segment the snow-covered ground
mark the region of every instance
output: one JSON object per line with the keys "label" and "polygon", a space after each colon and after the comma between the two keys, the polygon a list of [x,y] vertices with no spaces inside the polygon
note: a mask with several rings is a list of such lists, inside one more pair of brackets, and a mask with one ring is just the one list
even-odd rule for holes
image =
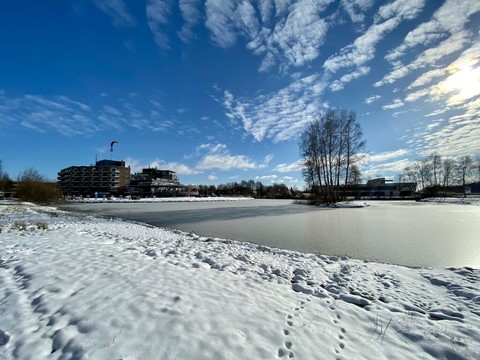
{"label": "snow-covered ground", "polygon": [[230,201],[236,201],[251,200],[254,198],[248,197],[219,197],[215,196],[203,197],[157,197],[134,199],[130,197],[121,198],[113,197],[105,198],[101,197],[95,198],[75,198],[68,200],[69,202],[86,203],[105,203],[103,202],[112,203],[143,203],[166,202],[207,202]]}
{"label": "snow-covered ground", "polygon": [[419,201],[425,202],[442,203],[450,204],[471,205],[480,205],[480,196],[468,195],[470,196],[458,198],[446,197],[438,197],[426,198]]}
{"label": "snow-covered ground", "polygon": [[114,219],[62,212],[53,208],[30,205],[2,204],[0,211],[0,359],[350,359],[480,359],[480,273],[478,269],[411,268],[336,257],[300,253],[251,244],[210,238]]}

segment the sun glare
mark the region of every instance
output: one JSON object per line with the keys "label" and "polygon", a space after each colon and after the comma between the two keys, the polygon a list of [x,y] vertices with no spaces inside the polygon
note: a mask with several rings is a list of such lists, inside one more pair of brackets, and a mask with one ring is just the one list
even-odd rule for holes
{"label": "sun glare", "polygon": [[447,94],[452,94],[448,101],[449,104],[459,104],[480,94],[480,56],[473,56],[465,60],[452,64],[447,70],[450,74],[446,79],[439,84],[442,93]]}

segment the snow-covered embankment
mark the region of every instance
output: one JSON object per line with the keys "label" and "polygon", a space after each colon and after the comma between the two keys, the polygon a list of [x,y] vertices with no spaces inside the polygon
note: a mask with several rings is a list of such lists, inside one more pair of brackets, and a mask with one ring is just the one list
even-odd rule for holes
{"label": "snow-covered embankment", "polygon": [[0,205],[0,359],[248,359],[296,358],[301,359],[405,359],[414,357],[425,359],[480,359],[480,271],[472,269],[412,269],[398,266],[274,249],[258,245],[203,237],[120,220],[61,212],[55,209],[30,205]]}

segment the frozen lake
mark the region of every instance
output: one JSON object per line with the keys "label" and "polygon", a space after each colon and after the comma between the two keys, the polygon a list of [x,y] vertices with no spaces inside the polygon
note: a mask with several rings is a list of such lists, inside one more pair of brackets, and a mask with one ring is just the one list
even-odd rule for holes
{"label": "frozen lake", "polygon": [[467,266],[480,268],[480,206],[422,203],[408,201],[391,202],[369,201],[370,207],[350,209],[327,209],[295,204],[288,200],[248,200],[246,201],[150,203],[113,203],[73,204],[63,208],[121,217],[158,226],[174,228],[207,236],[231,239],[304,252],[328,255],[346,255],[350,257],[411,266],[449,266],[458,267]]}

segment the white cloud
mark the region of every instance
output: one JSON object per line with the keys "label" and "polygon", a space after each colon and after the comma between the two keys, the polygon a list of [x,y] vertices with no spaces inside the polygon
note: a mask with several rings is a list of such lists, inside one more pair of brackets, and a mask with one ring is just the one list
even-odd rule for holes
{"label": "white cloud", "polygon": [[[139,105],[120,99],[103,98],[103,104],[96,109],[80,101],[72,99],[66,96],[57,96],[51,97],[28,94],[19,98],[9,98],[5,96],[0,97],[1,101],[0,108],[0,124],[5,127],[17,123],[28,129],[44,132],[50,131],[59,133],[66,136],[86,135],[105,130],[111,130],[122,132],[130,128],[135,128],[141,130],[163,131],[164,132],[179,129],[174,120],[163,119],[157,109],[145,109],[149,113],[145,114],[139,110]],[[187,126],[190,131],[196,130],[191,126]]]}
{"label": "white cloud", "polygon": [[425,0],[398,0],[389,4],[381,6],[377,15],[375,23],[362,35],[354,40],[353,44],[348,45],[341,50],[339,55],[333,56],[326,60],[323,66],[327,71],[334,73],[344,68],[355,67],[359,67],[374,58],[376,50],[376,45],[384,38],[386,34],[392,31],[399,26],[402,21],[413,19],[419,15],[424,5]]}
{"label": "white cloud", "polygon": [[[247,48],[257,55],[263,57],[259,70],[266,71],[279,64],[280,69],[284,70],[291,66],[301,66],[319,56],[319,48],[323,43],[328,27],[327,23],[321,14],[332,0],[312,1],[307,0],[293,1],[274,1],[276,2],[264,1],[258,3],[258,9],[254,8],[251,2],[247,1],[221,0],[208,0],[205,4],[206,20],[205,25],[211,33],[211,38],[218,46],[226,48],[234,46],[240,36],[247,41]],[[276,13],[272,14],[275,7]],[[271,23],[274,18],[276,23]]]}
{"label": "white cloud", "polygon": [[440,119],[442,120],[435,121],[431,123],[428,126],[427,124],[427,129],[430,130],[431,130],[441,125],[441,122],[444,120]]}
{"label": "white cloud", "polygon": [[404,106],[404,102],[402,100],[398,99],[394,99],[392,103],[388,104],[382,106],[383,109],[395,109]]}
{"label": "white cloud", "polygon": [[210,154],[203,157],[200,162],[196,165],[196,169],[201,170],[218,169],[226,171],[232,169],[254,169],[257,167],[255,163],[247,157],[243,155],[238,155],[234,156],[227,154]]}
{"label": "white cloud", "polygon": [[278,176],[276,175],[265,175],[263,176],[259,176],[255,177],[255,180],[260,181],[269,181],[273,183],[274,182],[278,179]]}
{"label": "white cloud", "polygon": [[382,97],[379,95],[373,95],[365,99],[365,103],[368,104],[370,104],[380,99]]}
{"label": "white cloud", "polygon": [[[246,47],[256,55],[262,57],[259,71],[267,71],[276,65],[282,72],[293,66],[301,66],[317,58],[320,54],[320,48],[324,42],[329,25],[323,13],[334,0],[301,0],[297,1],[283,0],[254,2],[245,0],[207,0],[203,2],[199,0],[179,0],[178,6],[184,23],[181,30],[176,33],[184,42],[188,42],[195,38],[192,28],[204,19],[204,26],[210,32],[210,36],[214,44],[223,48],[229,48],[235,46],[240,38],[246,41]],[[147,0],[146,10],[148,25],[153,34],[157,45],[163,49],[169,49],[169,36],[165,33],[166,25],[170,22],[169,18],[172,14],[172,2],[168,0]],[[354,9],[359,10],[368,7],[371,0],[356,0],[357,6],[353,7],[345,5],[351,15]]]}
{"label": "white cloud", "polygon": [[100,129],[99,125],[94,121],[95,116],[88,105],[71,99],[65,96],[48,97],[37,95],[28,95],[18,98],[9,98],[3,94],[0,109],[0,120],[3,126],[7,127],[17,123],[30,130],[41,132],[54,131],[66,136],[70,136],[92,134]]}
{"label": "white cloud", "polygon": [[103,111],[106,113],[116,116],[122,116],[122,115],[121,111],[113,107],[108,105],[104,105],[103,107]]}
{"label": "white cloud", "polygon": [[219,178],[215,175],[211,174],[207,176],[207,179],[211,181],[214,181],[218,179]]}
{"label": "white cloud", "polygon": [[261,44],[266,47],[267,51],[271,54],[275,55],[275,59],[282,61],[286,60],[286,66],[301,66],[319,56],[319,48],[323,44],[328,28],[327,22],[322,18],[321,13],[331,1],[301,1],[295,2],[291,5],[289,14],[284,21],[278,21],[270,34]]}
{"label": "white cloud", "polygon": [[137,173],[142,171],[142,169],[147,167],[147,165],[146,164],[142,164],[139,160],[131,157],[127,157],[125,160],[126,167],[127,166],[131,167],[130,168],[131,173]]}
{"label": "white cloud", "polygon": [[478,141],[480,137],[480,126],[478,126],[478,119],[473,119],[462,116],[458,118],[450,118],[448,123],[444,127],[439,126],[429,130],[430,132],[421,136],[416,142],[417,150],[420,154],[427,155],[432,152],[435,151],[444,156],[453,157],[468,154],[476,154],[480,153],[480,145]]}
{"label": "white cloud", "polygon": [[193,27],[200,22],[201,18],[201,13],[199,9],[201,5],[201,0],[179,0],[179,4],[180,12],[182,17],[185,22],[181,30],[178,34],[182,41],[188,42],[197,36],[191,31]]}
{"label": "white cloud", "polygon": [[256,169],[257,167],[256,163],[244,155],[231,155],[228,150],[226,144],[201,144],[197,149],[197,156],[202,152],[207,152],[200,160],[195,167],[196,170],[201,171],[213,169],[227,170],[234,169]]}
{"label": "white cloud", "polygon": [[342,89],[344,88],[344,84],[345,84],[353,80],[365,75],[369,73],[370,69],[371,68],[366,66],[362,66],[350,73],[343,75],[340,79],[333,81],[329,88],[333,91],[343,90]]}
{"label": "white cloud", "polygon": [[200,171],[193,169],[187,165],[175,162],[166,162],[162,163],[164,168],[174,171],[178,174],[181,175],[192,175],[200,173]]}
{"label": "white cloud", "polygon": [[409,93],[405,99],[406,102],[413,102],[423,97],[428,95],[430,91],[428,90],[430,89],[424,89]]}
{"label": "white cloud", "polygon": [[376,21],[379,22],[383,20],[400,17],[400,18],[410,20],[415,19],[423,9],[425,4],[425,0],[397,0],[388,4],[381,6],[376,17]]}
{"label": "white cloud", "polygon": [[397,149],[399,150],[390,151],[377,154],[367,154],[365,157],[365,161],[370,162],[382,162],[399,157],[404,156],[408,154],[408,150],[404,149]]}
{"label": "white cloud", "polygon": [[478,115],[480,112],[480,96],[475,99],[464,103],[455,107],[455,112],[442,111],[446,108],[442,108],[427,115],[434,116],[438,114],[442,114],[442,118],[438,119],[426,126],[423,126],[423,131],[419,128],[415,129],[411,132],[411,136],[407,142],[412,149],[420,156],[427,156],[433,152],[438,152],[441,156],[453,157],[468,154],[480,154],[480,128],[478,120]]}
{"label": "white cloud", "polygon": [[362,161],[363,165],[361,169],[362,177],[366,178],[390,176],[394,173],[398,173],[403,171],[403,169],[411,164],[411,160],[406,158],[393,161],[391,160],[407,156],[410,152],[406,149],[399,149],[397,150],[389,151],[377,154],[361,154]]}
{"label": "white cloud", "polygon": [[155,43],[162,49],[167,49],[170,47],[168,37],[165,33],[163,27],[168,24],[169,20],[168,20],[171,10],[171,6],[170,1],[166,0],[148,0],[146,7],[146,13],[148,25],[154,36]]}
{"label": "white cloud", "polygon": [[[403,43],[399,46],[388,53],[386,59],[392,62],[398,62],[398,59],[406,55],[408,51],[416,47],[429,47],[417,55],[413,61],[406,65],[400,66],[396,65],[393,70],[380,81],[374,85],[379,86],[393,83],[399,79],[404,77],[414,71],[425,67],[434,65],[440,60],[464,48],[475,35],[466,30],[467,25],[472,16],[480,11],[480,2],[476,0],[466,0],[462,1],[452,0],[446,0],[443,4],[433,15],[431,20],[420,25],[415,29],[408,33]],[[441,76],[438,71],[429,73],[412,85],[412,87],[424,85],[434,77]],[[440,41],[437,45],[431,46],[435,41]]]}
{"label": "white cloud", "polygon": [[363,178],[382,177],[391,176],[394,174],[401,173],[406,167],[411,165],[412,161],[407,159],[403,159],[392,162],[385,163],[363,168],[361,170],[362,176]]}
{"label": "white cloud", "polygon": [[391,84],[411,73],[412,71],[435,65],[440,60],[462,49],[468,42],[468,32],[464,31],[454,34],[435,47],[432,47],[417,55],[414,61],[407,65],[398,66],[373,85],[377,87],[387,84]]}
{"label": "white cloud", "polygon": [[348,14],[353,23],[357,23],[362,22],[366,19],[364,13],[369,10],[372,6],[375,0],[341,0],[340,4]]}
{"label": "white cloud", "polygon": [[391,115],[394,117],[397,117],[408,112],[407,110],[402,110],[400,111],[395,112]]}
{"label": "white cloud", "polygon": [[127,157],[125,161],[126,165],[130,166],[132,174],[133,173],[141,172],[143,168],[150,168],[167,169],[175,172],[179,175],[192,175],[199,174],[200,171],[193,169],[187,165],[175,162],[167,162],[163,160],[159,159],[155,159],[147,163],[145,163],[137,159],[131,157]]}
{"label": "white cloud", "polygon": [[269,164],[273,158],[275,156],[272,154],[268,154],[264,159],[263,163],[259,165],[258,164],[258,169],[263,169],[268,168]]}
{"label": "white cloud", "polygon": [[298,161],[291,163],[286,163],[278,164],[273,170],[281,173],[293,172],[297,172],[301,171],[302,167],[302,160],[298,160]]}
{"label": "white cloud", "polygon": [[451,109],[448,107],[444,107],[446,108],[438,109],[430,113],[425,115],[426,117],[435,116],[439,115]]}
{"label": "white cloud", "polygon": [[274,5],[273,0],[262,0],[264,1],[259,1],[258,5],[259,7],[258,11],[259,10],[261,17],[261,22],[264,23],[270,23],[270,20],[273,15],[272,13],[274,8]]}
{"label": "white cloud", "polygon": [[58,96],[57,99],[65,103],[74,105],[78,107],[82,110],[86,112],[90,112],[91,111],[91,107],[85,104],[78,101],[73,100],[65,96]]}
{"label": "white cloud", "polygon": [[123,0],[93,0],[95,6],[108,15],[113,18],[114,24],[116,26],[130,26],[135,24],[135,20],[132,15],[128,12],[127,8]]}
{"label": "white cloud", "polygon": [[207,0],[205,4],[206,19],[205,26],[210,30],[212,39],[218,46],[227,48],[232,46],[236,43],[237,37],[233,20],[235,13],[235,0]]}
{"label": "white cloud", "polygon": [[471,49],[464,53],[455,61],[446,68],[448,75],[445,79],[437,83],[430,91],[430,95],[434,100],[438,100],[447,96],[447,106],[460,105],[467,101],[480,95],[480,57],[478,54],[478,50],[480,50],[480,40],[476,47],[476,51],[472,53]]}
{"label": "white cloud", "polygon": [[447,70],[443,69],[434,69],[428,71],[417,77],[415,81],[410,84],[407,89],[412,89],[414,88],[423,86],[430,83],[433,79],[444,76]]}
{"label": "white cloud", "polygon": [[305,127],[310,122],[321,112],[322,108],[321,97],[326,85],[321,78],[315,75],[300,78],[292,82],[291,84],[276,92],[265,95],[260,95],[253,99],[235,99],[230,92],[225,92],[225,97],[223,103],[227,111],[226,115],[232,121],[241,121],[245,132],[253,136],[256,141],[260,141],[265,138],[269,138],[276,142],[287,140],[296,137]]}
{"label": "white cloud", "polygon": [[293,185],[299,184],[299,180],[295,178],[288,176],[284,176],[280,179],[284,184],[288,184]]}
{"label": "white cloud", "polygon": [[433,15],[431,20],[422,24],[415,29],[409,32],[400,46],[389,52],[386,58],[390,61],[394,61],[400,57],[405,55],[408,50],[417,46],[427,46],[433,42],[440,39],[445,38],[450,34],[454,34],[463,30],[469,19],[472,15],[480,11],[480,3],[476,0],[464,0],[460,1],[454,0],[446,0],[443,4]]}
{"label": "white cloud", "polygon": [[169,120],[161,120],[163,121],[158,121],[150,122],[148,126],[148,129],[155,132],[160,132],[167,133],[171,131],[173,129],[175,129],[175,124],[173,121]]}
{"label": "white cloud", "polygon": [[[428,101],[436,101],[445,100],[447,106],[460,105],[480,95],[480,59],[477,54],[480,52],[480,42],[478,40],[465,50],[452,63],[440,69],[434,69],[423,74],[406,89],[408,90],[417,88],[423,85],[427,85],[435,79],[437,80],[431,85],[422,89],[408,93],[405,99],[408,102],[412,102],[426,96]],[[439,80],[440,76],[443,80]]]}

